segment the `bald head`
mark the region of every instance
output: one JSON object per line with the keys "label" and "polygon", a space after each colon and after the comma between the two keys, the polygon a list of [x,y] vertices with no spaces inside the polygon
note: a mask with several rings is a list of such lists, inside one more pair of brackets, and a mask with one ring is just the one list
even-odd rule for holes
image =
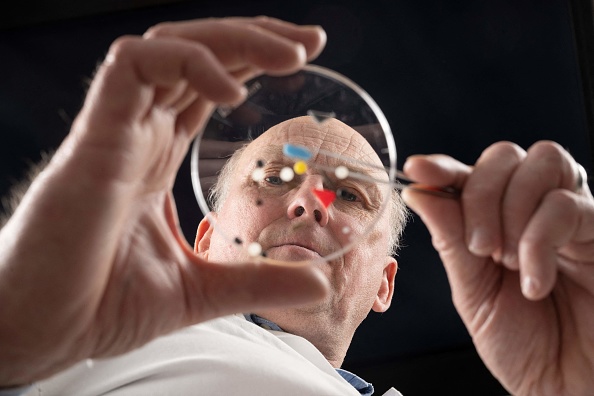
{"label": "bald head", "polygon": [[334,118],[329,118],[320,124],[309,116],[302,116],[285,121],[272,127],[253,142],[250,146],[260,147],[258,140],[264,140],[268,143],[280,145],[287,143],[308,147],[315,157],[318,151],[322,150],[369,163],[375,166],[384,167],[379,157],[364,137],[351,127]]}

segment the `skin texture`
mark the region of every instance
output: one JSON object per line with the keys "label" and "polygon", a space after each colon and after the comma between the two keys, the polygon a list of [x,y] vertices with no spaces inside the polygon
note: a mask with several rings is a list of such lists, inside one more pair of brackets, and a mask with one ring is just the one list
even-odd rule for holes
{"label": "skin texture", "polygon": [[454,302],[471,335],[481,357],[492,372],[513,395],[588,395],[594,388],[594,314],[594,204],[587,184],[576,190],[577,164],[565,150],[554,142],[537,142],[526,151],[511,143],[501,142],[486,149],[473,168],[443,155],[417,156],[408,159],[404,171],[419,182],[453,186],[464,190],[460,201],[436,198],[409,190],[402,194],[409,206],[419,214],[431,232],[433,243],[444,263],[452,290]]}
{"label": "skin texture", "polygon": [[225,314],[273,306],[291,306],[325,297],[328,282],[313,266],[285,267],[237,262],[218,265],[197,258],[181,235],[171,191],[175,175],[189,145],[217,103],[235,104],[244,98],[243,81],[259,73],[285,74],[296,71],[323,49],[326,34],[318,27],[301,27],[264,17],[168,23],[151,28],[143,37],[124,37],[114,42],[93,81],[83,107],[68,136],[46,168],[33,183],[16,212],[0,232],[0,387],[25,384],[50,376],[85,358],[112,356],[124,353],[173,330]]}
{"label": "skin texture", "polygon": [[[308,147],[314,155],[313,160],[316,164],[334,167],[338,164],[335,159],[315,154],[320,149],[383,166],[380,160],[364,138],[354,130],[334,118],[318,125],[311,117],[300,117],[277,125],[255,140],[243,151],[228,194],[216,216],[216,224],[223,232],[215,232],[205,219],[199,227],[195,248],[198,254],[210,260],[228,262],[242,256],[247,260],[246,251],[239,250],[224,235],[237,235],[242,241],[258,241],[270,257],[279,260],[318,260],[348,243],[348,236],[341,232],[344,226],[349,227],[352,237],[364,239],[343,256],[330,262],[316,263],[330,283],[330,293],[322,301],[293,309],[257,310],[256,313],[276,323],[288,332],[303,336],[315,345],[335,367],[340,367],[355,330],[371,309],[381,313],[388,309],[393,293],[397,262],[387,254],[389,239],[389,216],[381,216],[370,232],[365,232],[374,223],[380,207],[367,201],[377,203],[389,198],[386,190],[378,190],[374,196],[364,184],[358,190],[356,184],[344,183],[353,193],[362,196],[361,202],[349,202],[339,198],[326,209],[310,191],[329,187],[321,174],[312,167],[297,181],[282,184],[275,179],[258,183],[253,181],[251,175],[259,159],[265,158],[264,170],[267,176],[278,176],[284,160],[281,144],[285,142]],[[385,172],[375,171],[372,176],[388,180]],[[296,208],[303,208],[303,213],[296,216]],[[260,207],[254,204],[259,197],[262,201]]]}

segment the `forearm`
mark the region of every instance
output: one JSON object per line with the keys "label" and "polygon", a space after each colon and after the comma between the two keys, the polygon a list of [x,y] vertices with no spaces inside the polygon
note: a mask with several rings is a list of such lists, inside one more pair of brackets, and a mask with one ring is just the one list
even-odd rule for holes
{"label": "forearm", "polygon": [[77,167],[66,167],[49,163],[54,155],[44,155],[42,161],[30,169],[26,179],[14,188],[8,200],[12,203],[6,216],[6,222],[0,230],[0,387],[8,387],[26,384],[48,377],[69,367],[86,357],[92,347],[87,344],[85,349],[78,340],[85,334],[88,321],[93,314],[89,304],[83,303],[86,290],[76,282],[77,274],[93,267],[89,257],[95,255],[88,247],[96,240],[105,249],[106,244],[91,232],[86,235],[82,228],[92,229],[87,220],[91,211],[101,218],[102,212],[86,202],[102,201],[101,197],[84,187],[76,188],[85,177],[76,177],[62,169],[77,169]]}
{"label": "forearm", "polygon": [[11,187],[6,196],[2,197],[3,213],[0,214],[0,229],[5,225],[17,208],[32,183],[48,164],[53,156],[55,151],[41,152],[41,160],[37,163],[32,165],[28,170],[24,178],[20,181]]}
{"label": "forearm", "polygon": [[[17,296],[8,283],[0,292],[3,308],[0,314],[0,343],[1,347],[0,360],[0,396],[8,396],[24,394],[29,389],[29,385],[21,386],[26,380],[20,378],[19,371],[29,371],[26,364],[20,362],[25,356],[17,353],[18,357],[13,356],[16,339],[25,329],[14,329],[15,323],[14,314],[10,308],[10,300]],[[41,160],[29,168],[24,178],[19,182],[12,186],[7,195],[2,198],[3,211],[0,215],[0,234],[8,232],[3,229],[16,210],[32,183],[48,164],[53,156],[53,152],[43,152],[41,156]],[[2,248],[1,255],[0,269],[7,265],[7,260],[10,255],[6,250]],[[22,369],[17,368],[22,365]],[[20,285],[12,285],[17,287]]]}

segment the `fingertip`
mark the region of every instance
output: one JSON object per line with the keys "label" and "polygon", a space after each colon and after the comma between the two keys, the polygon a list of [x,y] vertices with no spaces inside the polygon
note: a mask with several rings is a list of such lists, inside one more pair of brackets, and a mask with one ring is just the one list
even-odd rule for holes
{"label": "fingertip", "polygon": [[401,192],[401,197],[406,205],[411,209],[416,212],[415,206],[416,208],[416,202],[415,198],[418,193],[413,190],[406,188],[404,188]]}
{"label": "fingertip", "polygon": [[315,43],[314,47],[310,50],[310,54],[307,58],[307,61],[311,61],[316,58],[322,52],[326,45],[327,41],[327,34],[325,30],[319,25],[309,26],[308,28],[313,31],[315,36],[316,36]]}
{"label": "fingertip", "polygon": [[470,236],[468,239],[468,248],[470,252],[477,256],[482,257],[488,257],[492,255],[495,249],[494,244],[493,238],[491,234],[488,230],[477,228],[471,232]]}
{"label": "fingertip", "polygon": [[266,74],[272,76],[284,76],[296,73],[303,68],[307,62],[308,55],[305,46],[301,43],[294,43],[286,44],[282,54],[280,52],[274,56],[269,56],[266,61],[259,60],[252,62],[266,71]]}
{"label": "fingertip", "polygon": [[523,277],[521,284],[521,289],[524,296],[528,299],[532,301],[536,301],[543,298],[542,294],[541,286],[539,282],[532,276],[527,275]]}
{"label": "fingertip", "polygon": [[272,265],[260,262],[234,263],[217,263],[203,260],[193,253],[188,253],[189,262],[193,265],[188,266],[186,276],[188,287],[188,295],[191,296],[189,318],[191,323],[206,320],[236,312],[245,312],[264,309],[295,307],[313,303],[321,300],[328,295],[330,288],[328,279],[323,275],[322,271],[310,264],[292,266],[284,265]]}
{"label": "fingertip", "polygon": [[520,261],[521,292],[526,298],[533,301],[541,300],[549,295],[554,288],[557,277],[557,273],[556,260],[533,256],[533,261]]}
{"label": "fingertip", "polygon": [[[446,211],[450,211],[453,209],[450,202],[434,195],[412,188],[404,188],[401,193],[401,196],[405,204],[412,210],[431,228],[439,223],[439,219],[436,223],[436,219],[443,217]],[[447,214],[453,214],[451,211]]]}
{"label": "fingertip", "polygon": [[408,157],[405,161],[402,169],[405,175],[412,180],[416,180],[419,175],[420,171],[422,167],[422,162],[426,156],[424,155],[415,154]]}
{"label": "fingertip", "polygon": [[408,167],[412,166],[421,159],[427,156],[423,155],[417,154],[415,154],[406,158],[403,170],[404,170]]}
{"label": "fingertip", "polygon": [[303,66],[307,61],[307,52],[305,46],[301,43],[297,43],[295,44],[296,58],[296,62],[301,66]]}
{"label": "fingertip", "polygon": [[525,229],[518,243],[517,254],[517,260],[522,278],[522,290],[527,299],[537,300],[546,297],[555,287],[558,277],[560,253],[559,249],[569,243],[575,231],[575,227],[579,220],[574,216],[576,212],[563,197],[571,193],[562,192],[562,194],[554,193],[547,195]]}
{"label": "fingertip", "polygon": [[242,104],[246,99],[248,95],[248,88],[243,85],[237,84],[236,94],[235,98],[231,100],[229,104],[234,106],[238,106]]}
{"label": "fingertip", "polygon": [[323,273],[320,269],[313,266],[311,266],[312,274],[314,281],[310,283],[314,287],[310,295],[314,301],[318,301],[324,299],[329,294],[330,290],[330,284],[328,279]]}
{"label": "fingertip", "polygon": [[451,157],[444,154],[415,154],[408,157],[405,162],[403,170],[406,172],[408,170],[412,171],[417,169],[426,170],[434,170],[440,168],[452,168],[456,169],[461,168],[466,169],[467,167]]}
{"label": "fingertip", "polygon": [[507,248],[503,250],[503,251],[501,260],[503,265],[507,268],[511,270],[516,270],[516,271],[520,269],[519,259],[517,254],[514,252],[516,252],[516,248]]}
{"label": "fingertip", "polygon": [[243,103],[246,99],[248,95],[248,92],[247,88],[224,70],[220,70],[218,76],[212,76],[220,82],[216,85],[211,83],[208,87],[204,86],[202,93],[208,99],[216,103],[236,107]]}
{"label": "fingertip", "polygon": [[268,284],[267,291],[263,292],[263,298],[260,302],[261,305],[267,307],[274,307],[283,305],[288,306],[297,306],[318,301],[324,298],[328,295],[330,288],[329,282],[320,269],[311,264],[307,264],[295,266],[273,265],[262,263],[260,266],[260,275],[258,283]]}
{"label": "fingertip", "polygon": [[277,73],[280,75],[285,75],[295,73],[301,69],[307,62],[308,57],[307,50],[304,44],[297,42],[292,43],[293,50],[293,54],[285,60],[279,58],[278,60],[280,63],[277,71],[275,66],[273,70],[268,74],[274,75]]}
{"label": "fingertip", "polygon": [[325,45],[327,42],[327,34],[325,30],[322,26],[318,25],[312,26],[312,28],[317,32],[320,42],[320,44]]}
{"label": "fingertip", "polygon": [[501,247],[497,247],[491,254],[491,256],[494,262],[500,264],[502,263],[502,249]]}
{"label": "fingertip", "polygon": [[276,33],[283,37],[288,39],[296,43],[302,43],[305,47],[307,53],[306,60],[310,61],[317,57],[324,47],[327,41],[327,36],[325,30],[319,25],[300,25],[265,16],[260,16],[247,21],[249,21],[265,29]]}

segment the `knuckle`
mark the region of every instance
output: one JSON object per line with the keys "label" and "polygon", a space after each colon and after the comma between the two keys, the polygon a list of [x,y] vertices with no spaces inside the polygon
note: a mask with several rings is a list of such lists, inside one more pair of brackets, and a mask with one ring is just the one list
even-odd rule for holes
{"label": "knuckle", "polygon": [[259,15],[253,18],[255,22],[264,23],[268,23],[273,21],[273,18],[269,17],[265,15]]}
{"label": "knuckle", "polygon": [[526,156],[526,152],[522,148],[516,144],[512,142],[506,141],[500,141],[490,146],[486,151],[489,155],[494,155],[500,158],[507,160],[511,160],[519,162]]}
{"label": "knuckle", "polygon": [[134,36],[126,35],[128,36],[123,36],[116,39],[111,45],[108,54],[114,59],[120,59],[125,56],[130,52],[132,47],[138,42],[138,38]]}
{"label": "knuckle", "polygon": [[528,152],[529,156],[533,156],[547,162],[559,163],[566,159],[566,153],[564,149],[557,143],[552,141],[539,141],[529,148]]}
{"label": "knuckle", "polygon": [[442,251],[447,250],[450,245],[449,241],[447,239],[440,235],[433,235],[431,239],[432,244],[436,250],[441,252]]}
{"label": "knuckle", "polygon": [[166,36],[171,34],[173,23],[171,22],[163,22],[149,28],[142,37],[147,38],[153,38]]}
{"label": "knuckle", "polygon": [[234,26],[241,25],[235,20],[226,18],[212,17],[207,18],[198,21],[197,24],[200,24],[203,28],[208,29],[226,30]]}
{"label": "knuckle", "polygon": [[577,205],[576,199],[574,194],[567,190],[563,189],[556,189],[551,191],[545,196],[543,200],[543,204],[547,206],[562,208],[565,210],[569,210],[574,209]]}
{"label": "knuckle", "polygon": [[232,19],[228,18],[214,17],[209,17],[204,19],[198,20],[198,23],[211,24],[219,24],[228,23],[226,22],[232,23]]}
{"label": "knuckle", "polygon": [[210,48],[203,44],[198,42],[195,42],[191,44],[193,45],[187,47],[189,52],[195,57],[204,60],[211,57],[214,57],[214,55]]}
{"label": "knuckle", "polygon": [[528,157],[532,164],[540,169],[541,175],[546,175],[546,179],[553,185],[570,189],[574,189],[576,170],[570,155],[557,143],[550,141],[541,141],[534,144],[528,151]]}

